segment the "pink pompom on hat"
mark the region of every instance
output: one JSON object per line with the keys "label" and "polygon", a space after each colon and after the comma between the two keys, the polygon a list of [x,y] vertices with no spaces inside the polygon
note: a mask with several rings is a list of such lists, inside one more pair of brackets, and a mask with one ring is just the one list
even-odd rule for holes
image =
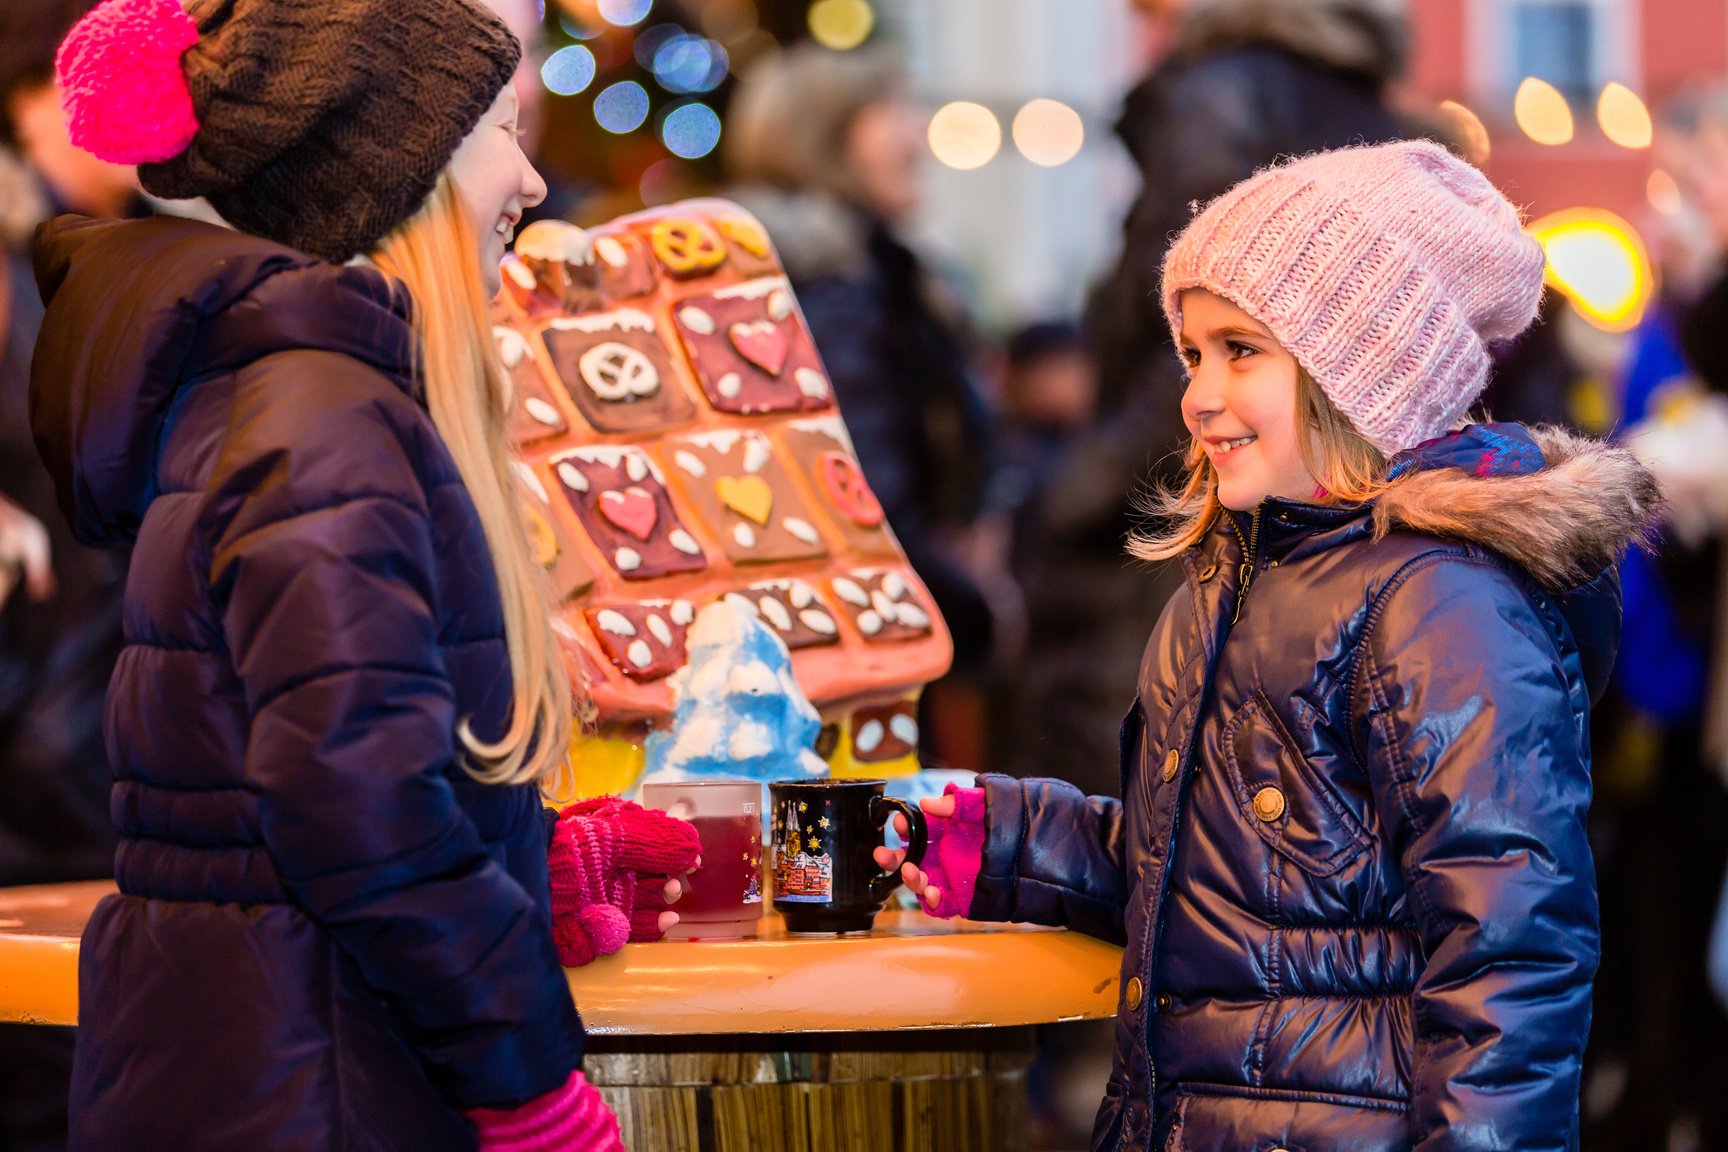
{"label": "pink pompom on hat", "polygon": [[109,0],[93,9],[76,25],[58,50],[56,65],[63,89],[71,142],[100,158],[120,165],[167,161],[187,150],[199,127],[181,58],[198,40],[197,24],[176,0]]}
{"label": "pink pompom on hat", "polygon": [[1389,455],[1450,431],[1487,386],[1490,342],[1516,337],[1534,321],[1540,303],[1546,257],[1539,243],[1522,229],[1519,212],[1481,172],[1429,141],[1411,141],[1322,152],[1265,169],[1206,205],[1172,246],[1163,266],[1163,305],[1173,333],[1181,335],[1180,293],[1200,287],[1234,303],[1268,327],[1360,434]]}

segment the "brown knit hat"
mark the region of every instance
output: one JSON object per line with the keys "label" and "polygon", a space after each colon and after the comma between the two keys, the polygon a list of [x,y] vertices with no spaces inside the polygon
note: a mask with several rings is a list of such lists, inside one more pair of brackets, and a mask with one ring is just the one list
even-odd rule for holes
{"label": "brown knit hat", "polygon": [[[504,22],[472,0],[197,0],[189,7],[197,38],[178,60],[196,123],[184,151],[160,150],[138,169],[145,189],[165,199],[205,196],[234,227],[340,263],[366,250],[420,208],[456,149],[514,74],[521,46]],[[108,68],[78,64],[77,56],[105,60],[162,51],[164,21],[135,0],[110,1],[93,13],[62,49],[61,71],[76,125],[83,110],[75,104]],[[144,136],[160,128],[135,121],[133,127]],[[116,92],[111,72],[98,87]]]}

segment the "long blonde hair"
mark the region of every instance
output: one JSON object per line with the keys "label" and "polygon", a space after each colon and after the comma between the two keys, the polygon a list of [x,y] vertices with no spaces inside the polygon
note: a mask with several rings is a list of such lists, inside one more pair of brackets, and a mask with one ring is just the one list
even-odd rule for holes
{"label": "long blonde hair", "polygon": [[[1297,366],[1297,445],[1304,464],[1323,489],[1316,502],[1327,504],[1355,504],[1369,501],[1387,490],[1387,457],[1355,430],[1304,368]],[[1199,440],[1192,440],[1185,453],[1186,480],[1178,487],[1153,490],[1138,501],[1141,510],[1158,521],[1159,527],[1135,532],[1129,539],[1128,552],[1139,560],[1158,561],[1169,559],[1202,541],[1223,508],[1217,499],[1217,475]]]}
{"label": "long blonde hair", "polygon": [[468,755],[465,766],[474,778],[489,783],[537,782],[551,795],[567,791],[569,743],[573,708],[570,683],[551,624],[553,603],[547,576],[530,551],[510,461],[506,431],[512,388],[495,351],[485,290],[475,261],[476,236],[454,183],[446,171],[420,210],[381,241],[371,257],[381,270],[404,285],[413,304],[413,324],[419,340],[419,368],[432,419],[450,453],[481,522],[498,584],[512,683],[512,707],[508,727],[493,744],[477,738],[464,717],[458,733]]}

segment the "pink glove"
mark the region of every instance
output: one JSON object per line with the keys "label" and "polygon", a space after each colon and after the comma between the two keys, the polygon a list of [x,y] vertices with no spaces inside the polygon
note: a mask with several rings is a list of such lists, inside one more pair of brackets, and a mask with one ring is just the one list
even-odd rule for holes
{"label": "pink glove", "polygon": [[950,782],[943,793],[955,797],[955,813],[950,817],[938,817],[925,813],[928,832],[926,850],[922,869],[940,893],[940,901],[933,907],[923,900],[925,911],[934,917],[949,918],[968,915],[977,879],[982,867],[982,853],[985,837],[984,821],[986,802],[984,789],[976,787],[962,787]]}
{"label": "pink glove", "polygon": [[599,956],[615,953],[628,941],[651,941],[661,938],[658,915],[668,910],[661,891],[669,878],[690,871],[701,853],[700,839],[691,824],[610,795],[567,806],[556,820],[548,853],[554,938],[562,965],[578,968]]}
{"label": "pink glove", "polygon": [[601,1096],[580,1070],[573,1072],[563,1086],[514,1109],[475,1108],[465,1114],[477,1129],[479,1152],[626,1152],[616,1119]]}

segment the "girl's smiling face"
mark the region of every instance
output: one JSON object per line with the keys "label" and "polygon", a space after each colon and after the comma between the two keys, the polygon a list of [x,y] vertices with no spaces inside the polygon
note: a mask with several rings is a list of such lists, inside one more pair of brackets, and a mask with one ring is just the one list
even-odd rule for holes
{"label": "girl's smiling face", "polygon": [[1180,293],[1182,329],[1177,343],[1188,371],[1188,384],[1181,403],[1184,423],[1218,475],[1218,499],[1224,507],[1237,511],[1251,511],[1269,496],[1309,501],[1318,486],[1303,460],[1298,442],[1297,360],[1281,346],[1265,326],[1234,304],[1198,287]]}
{"label": "girl's smiling face", "polygon": [[547,187],[522,150],[518,130],[518,103],[514,87],[507,84],[501,89],[490,108],[456,150],[448,167],[475,232],[482,275],[489,297],[498,293],[501,277],[500,265],[524,210],[543,201]]}

